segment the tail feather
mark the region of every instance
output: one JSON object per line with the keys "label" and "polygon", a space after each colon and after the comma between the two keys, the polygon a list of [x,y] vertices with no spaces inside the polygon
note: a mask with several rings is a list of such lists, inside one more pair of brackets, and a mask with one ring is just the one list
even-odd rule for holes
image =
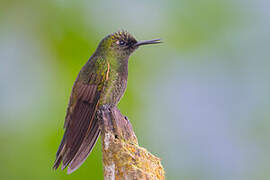
{"label": "tail feather", "polygon": [[74,158],[70,163],[68,168],[68,172],[67,173],[69,174],[73,172],[80,167],[87,158],[91,152],[96,143],[99,136],[100,132],[98,125],[98,123],[96,123],[96,124],[91,131],[84,140],[80,148],[76,154]]}
{"label": "tail feather", "polygon": [[54,163],[53,168],[55,170],[58,168],[62,160],[62,156],[58,156]]}
{"label": "tail feather", "polygon": [[[53,166],[53,169],[57,169],[61,163],[63,161],[61,169],[65,169],[68,165],[68,174],[72,173],[73,172],[80,167],[89,155],[95,145],[100,133],[100,131],[97,118],[96,120],[95,118],[92,125],[91,123],[91,129],[89,129],[86,133],[80,146],[77,150],[72,148],[72,147],[67,149],[66,146],[66,133],[65,133],[60,145],[56,154],[56,159]],[[75,154],[73,158],[71,159],[68,157],[72,150],[76,150],[76,152],[71,152]],[[68,159],[70,161],[65,161]]]}
{"label": "tail feather", "polygon": [[53,166],[53,169],[56,170],[59,166],[60,165],[63,158],[63,154],[62,156],[64,149],[65,148],[63,148],[65,144],[66,132],[65,132],[60,144],[60,145],[57,151],[56,155],[56,159]]}

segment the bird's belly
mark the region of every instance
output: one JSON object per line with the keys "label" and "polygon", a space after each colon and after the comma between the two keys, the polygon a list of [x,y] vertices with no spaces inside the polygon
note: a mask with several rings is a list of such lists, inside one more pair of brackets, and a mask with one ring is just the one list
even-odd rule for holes
{"label": "bird's belly", "polygon": [[100,105],[109,104],[117,105],[124,93],[127,85],[127,80],[119,78],[115,78],[117,79],[108,82],[105,86],[100,98],[101,99],[100,104]]}

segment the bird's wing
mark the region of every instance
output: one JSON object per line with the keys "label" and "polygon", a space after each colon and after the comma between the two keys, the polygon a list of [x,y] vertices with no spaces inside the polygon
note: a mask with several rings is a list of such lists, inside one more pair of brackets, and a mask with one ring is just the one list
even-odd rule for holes
{"label": "bird's wing", "polygon": [[[84,161],[87,157],[91,151],[99,135],[99,129],[97,120],[95,116],[96,114],[98,104],[103,87],[102,87],[109,71],[108,68],[105,73],[93,74],[90,77],[89,84],[81,83],[80,81],[76,80],[75,84],[74,84],[67,113],[66,119],[64,127],[66,129],[62,140],[56,155],[56,159],[53,168],[57,169],[62,160],[62,169],[66,168],[69,164],[69,168],[68,172],[70,173],[79,167]],[[94,83],[96,82],[101,82],[98,84]],[[98,79],[101,81],[96,81]]]}

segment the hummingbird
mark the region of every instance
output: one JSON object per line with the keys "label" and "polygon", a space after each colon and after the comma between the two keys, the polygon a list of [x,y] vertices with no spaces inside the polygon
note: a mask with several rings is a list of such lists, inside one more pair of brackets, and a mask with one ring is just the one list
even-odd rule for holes
{"label": "hummingbird", "polygon": [[80,71],[73,86],[66,113],[64,127],[65,131],[62,140],[58,149],[53,167],[56,170],[62,162],[62,171],[68,166],[67,174],[69,174],[78,169],[90,154],[99,136],[100,132],[97,116],[97,111],[104,105],[117,105],[125,91],[127,86],[128,70],[128,61],[131,54],[139,47],[143,45],[156,44],[161,42],[160,39],[156,39],[144,41],[137,41],[128,31],[118,31],[107,36],[101,40],[96,50]]}

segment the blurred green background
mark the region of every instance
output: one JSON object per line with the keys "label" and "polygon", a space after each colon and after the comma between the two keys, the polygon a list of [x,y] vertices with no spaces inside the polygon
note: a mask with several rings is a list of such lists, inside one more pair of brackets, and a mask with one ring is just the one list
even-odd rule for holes
{"label": "blurred green background", "polygon": [[63,134],[63,126],[66,108],[73,83],[80,69],[92,54],[102,38],[108,34],[121,29],[129,30],[139,40],[162,38],[163,44],[141,48],[132,55],[129,62],[129,77],[127,90],[119,105],[121,112],[129,117],[141,145],[162,159],[162,163],[165,168],[167,179],[204,180],[251,180],[255,179],[266,180],[270,179],[269,163],[270,159],[270,111],[269,55],[270,27],[270,2],[265,0],[178,0],[164,1],[160,0],[136,1],[115,0],[111,1],[98,0],[92,1],[51,0],[43,1],[17,0],[0,0],[0,7],[0,169],[0,180],[41,179],[102,179],[102,157],[100,140],[84,164],[75,173],[68,175],[62,171],[51,171],[55,154]]}

